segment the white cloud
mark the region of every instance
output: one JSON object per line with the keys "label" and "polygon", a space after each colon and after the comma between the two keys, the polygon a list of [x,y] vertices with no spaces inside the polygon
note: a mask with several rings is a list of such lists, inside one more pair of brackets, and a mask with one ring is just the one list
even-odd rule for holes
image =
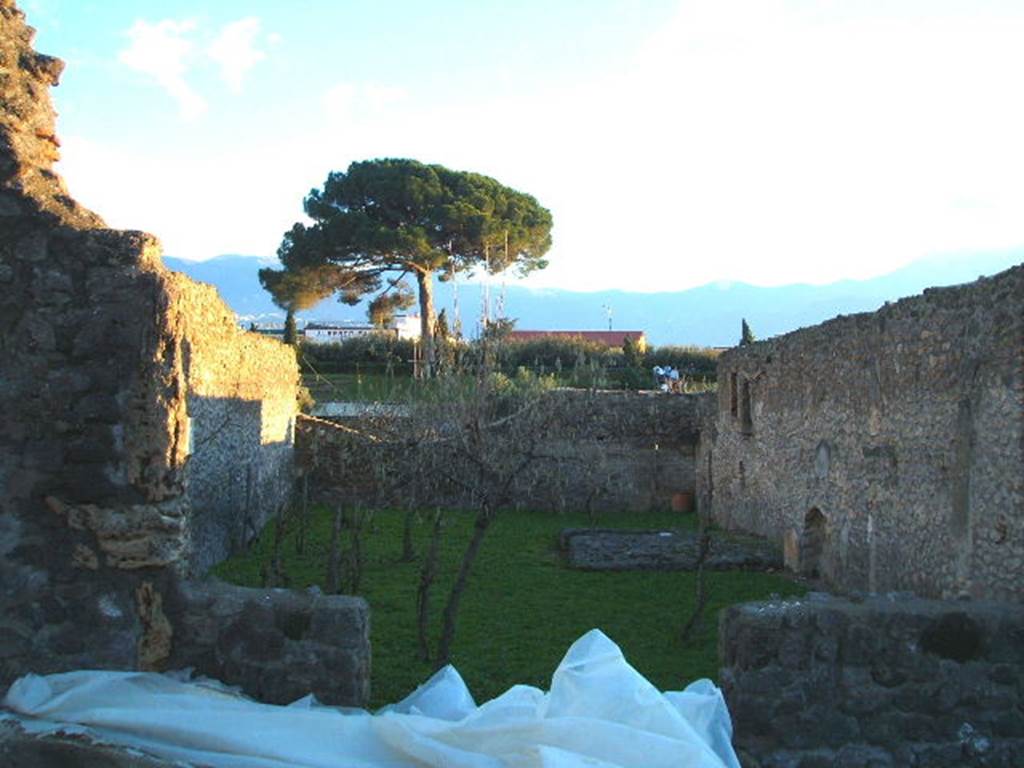
{"label": "white cloud", "polygon": [[152,24],[143,20],[139,20],[126,32],[132,43],[119,54],[119,60],[130,68],[154,78],[158,84],[172,96],[178,104],[180,116],[187,120],[197,119],[206,109],[206,102],[187,82],[185,77],[195,45],[185,36],[196,28],[195,22],[190,20],[181,21],[165,20]]}
{"label": "white cloud", "polygon": [[329,121],[338,124],[347,122],[353,117],[353,108],[358,90],[355,85],[350,83],[340,83],[331,87],[323,94],[322,101],[323,108]]}
{"label": "white cloud", "polygon": [[386,119],[387,114],[402,103],[408,97],[408,93],[403,87],[366,83],[360,84],[341,82],[328,89],[322,96],[322,105],[328,120],[335,126],[343,126],[352,127],[356,124],[366,124],[372,121]]}
{"label": "white cloud", "polygon": [[798,3],[684,2],[676,18],[647,43],[631,67],[612,80],[539,104],[534,113],[547,115],[546,146],[538,147],[553,171],[535,170],[537,182],[549,183],[557,230],[550,268],[530,282],[607,288],[625,256],[631,265],[630,283],[638,288],[679,287],[722,278],[768,284],[870,277],[931,253],[1009,247],[1024,242],[1024,224],[1010,212],[1024,209],[1024,144],[1024,103],[1013,97],[1017,72],[1024,71],[1024,18],[1017,16],[944,17],[926,5],[893,4],[892,12],[841,18],[835,13],[812,13]]}
{"label": "white cloud", "polygon": [[266,53],[256,48],[256,41],[260,31],[261,20],[252,16],[225,25],[219,34],[210,45],[207,50],[208,55],[219,64],[222,78],[232,91],[241,92],[244,78],[251,68],[266,57]]}
{"label": "white cloud", "polygon": [[393,86],[385,86],[369,84],[363,90],[368,105],[371,110],[378,111],[399,103],[406,98],[408,94],[404,88]]}

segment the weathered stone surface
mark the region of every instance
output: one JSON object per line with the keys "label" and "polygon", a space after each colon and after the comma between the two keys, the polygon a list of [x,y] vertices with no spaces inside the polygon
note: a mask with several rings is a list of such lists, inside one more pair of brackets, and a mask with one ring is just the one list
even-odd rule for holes
{"label": "weathered stone surface", "polygon": [[[4,192],[2,205],[6,218],[16,219],[32,213],[45,216],[52,222],[84,227],[104,226],[101,219],[69,199],[62,180],[51,169],[59,156],[59,144],[55,131],[55,113],[48,95],[49,87],[57,84],[64,67],[63,61],[35,52],[31,46],[35,31],[26,25],[24,17],[11,0],[1,0],[0,5],[0,71],[0,101],[3,105],[0,115],[0,192]],[[3,222],[0,227],[13,226],[13,222]]]}
{"label": "weathered stone surface", "polygon": [[242,688],[246,694],[265,702],[287,704],[311,692],[323,703],[350,706],[365,706],[369,697],[370,662],[369,609],[363,598],[276,589],[250,589],[214,581],[182,582],[164,607],[175,629],[172,654],[166,664],[170,668],[192,667],[199,673]]}
{"label": "weathered stone surface", "polygon": [[[571,567],[590,570],[695,570],[699,554],[699,536],[691,531],[642,531],[607,529],[565,529],[558,539]],[[705,567],[714,570],[757,569],[781,569],[783,565],[781,555],[775,547],[750,537],[736,537],[727,534],[713,536]]]}
{"label": "weathered stone surface", "polygon": [[[1019,633],[1024,607],[966,601],[929,601],[906,596],[873,597],[857,602],[813,592],[807,599],[745,604],[724,609],[720,615],[721,684],[733,717],[736,745],[762,765],[889,766],[922,765],[938,767],[1024,764],[1024,691],[1016,683],[1024,672],[1024,634]],[[940,628],[947,636],[944,645],[928,641]],[[1015,649],[1014,661],[1007,661],[1007,647]],[[835,648],[835,653],[821,653],[822,647]]]}
{"label": "weathered stone surface", "polygon": [[138,652],[138,662],[140,669],[149,671],[162,669],[171,651],[173,636],[173,629],[164,612],[162,596],[154,588],[151,582],[142,582],[135,592],[137,613],[142,624],[142,633],[139,639]]}
{"label": "weathered stone surface", "polygon": [[177,764],[143,754],[136,750],[101,744],[83,736],[62,734],[43,735],[26,733],[14,720],[0,720],[0,763],[7,768],[167,768]]}
{"label": "weathered stone surface", "polygon": [[787,562],[797,570],[817,574],[841,588],[871,591],[909,590],[923,596],[1024,601],[1024,367],[1024,265],[964,286],[928,290],[870,313],[842,317],[770,340],[728,350],[718,359],[718,399],[703,420],[697,475],[698,493],[720,525],[787,543]]}

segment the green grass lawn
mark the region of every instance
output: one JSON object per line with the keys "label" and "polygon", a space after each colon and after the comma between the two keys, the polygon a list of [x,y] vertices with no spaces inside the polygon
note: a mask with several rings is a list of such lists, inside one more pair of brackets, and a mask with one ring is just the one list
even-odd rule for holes
{"label": "green grass lawn", "polygon": [[315,374],[305,373],[302,380],[316,402],[332,402],[336,401],[355,402],[389,402],[404,403],[414,399],[417,387],[422,384],[408,375],[396,375],[390,376],[378,373],[345,373]]}
{"label": "green grass lawn", "polygon": [[[751,572],[713,572],[709,574],[710,599],[704,629],[691,645],[683,647],[676,638],[694,602],[695,576],[686,572],[586,572],[567,569],[557,552],[557,534],[562,528],[587,526],[586,514],[511,512],[501,513],[488,534],[462,602],[452,660],[480,703],[519,683],[549,688],[550,676],[572,641],[597,626],[621,646],[628,660],[660,689],[679,689],[698,677],[717,678],[717,612],[726,605],[778,595],[802,594],[804,588],[781,575]],[[420,563],[400,563],[403,513],[378,510],[364,533],[365,561],[362,594],[371,605],[372,675],[372,707],[401,699],[434,671],[418,659],[416,649],[415,604]],[[290,536],[284,543],[285,570],[294,588],[324,583],[332,515],[320,507],[313,512],[306,554],[298,556]],[[432,597],[435,639],[448,589],[472,529],[472,514],[452,511],[448,514],[439,575]],[[214,574],[237,584],[259,586],[261,565],[269,561],[273,546],[273,524],[249,552],[219,565]],[[601,516],[595,524],[605,527],[652,528],[691,528],[693,518],[668,513]],[[430,526],[425,517],[416,521],[415,538],[418,555],[426,550]]]}

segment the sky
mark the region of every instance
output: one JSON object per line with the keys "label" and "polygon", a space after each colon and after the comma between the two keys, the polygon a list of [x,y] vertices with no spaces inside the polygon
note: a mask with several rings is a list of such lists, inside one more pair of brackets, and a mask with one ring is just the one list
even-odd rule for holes
{"label": "sky", "polygon": [[217,0],[21,0],[40,50],[68,62],[60,86],[53,90],[63,157],[58,167],[74,196],[114,225],[158,234],[167,255],[202,260],[226,253],[273,256],[285,230],[302,217],[302,198],[331,172],[363,158],[406,157],[486,174],[535,197],[552,212],[555,223],[549,269],[531,275],[526,285],[575,289],[679,290],[715,281],[739,280],[762,285],[869,278],[931,255],[996,250],[1024,245],[1024,103],[1019,90],[1024,61],[1024,3],[1019,0],[521,0]]}

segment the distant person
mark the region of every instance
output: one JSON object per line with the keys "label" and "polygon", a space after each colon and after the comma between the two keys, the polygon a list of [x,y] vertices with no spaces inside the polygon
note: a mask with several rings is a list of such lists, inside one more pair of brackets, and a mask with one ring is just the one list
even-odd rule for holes
{"label": "distant person", "polygon": [[678,370],[673,367],[670,367],[667,375],[669,380],[669,387],[671,391],[678,392],[680,384],[680,375]]}
{"label": "distant person", "polygon": [[665,372],[661,366],[655,365],[653,368],[654,383],[655,389],[659,388],[663,382]]}

